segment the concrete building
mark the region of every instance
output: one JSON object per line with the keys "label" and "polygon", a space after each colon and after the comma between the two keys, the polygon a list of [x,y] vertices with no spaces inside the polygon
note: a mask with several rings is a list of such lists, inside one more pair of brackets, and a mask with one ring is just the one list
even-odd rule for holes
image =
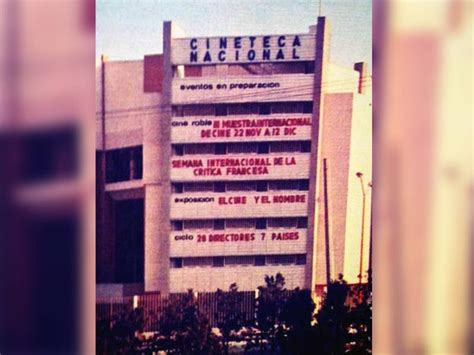
{"label": "concrete building", "polygon": [[343,68],[329,61],[330,29],[327,19],[320,17],[307,33],[293,34],[199,38],[183,35],[170,21],[163,24],[163,54],[146,56],[138,61],[104,61],[97,71],[97,165],[98,172],[97,227],[97,270],[98,292],[121,294],[145,291],[180,292],[191,288],[197,291],[213,291],[236,282],[241,290],[253,290],[264,283],[264,276],[282,272],[288,288],[301,287],[315,289],[341,273],[349,283],[357,283],[362,268],[364,282],[369,261],[370,201],[372,127],[370,78],[365,63],[356,63],[353,68]]}

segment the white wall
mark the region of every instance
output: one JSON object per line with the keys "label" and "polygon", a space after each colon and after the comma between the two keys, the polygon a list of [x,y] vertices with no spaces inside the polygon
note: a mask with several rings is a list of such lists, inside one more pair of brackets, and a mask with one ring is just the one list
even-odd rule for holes
{"label": "white wall", "polygon": [[247,291],[254,290],[261,286],[265,285],[264,279],[265,275],[274,275],[279,272],[285,277],[286,285],[286,289],[293,289],[296,287],[303,287],[304,279],[304,265],[291,265],[287,266],[262,266],[258,267],[254,266],[231,266],[217,268],[213,267],[199,267],[175,269],[170,269],[170,292],[186,292],[190,287],[195,291],[212,291],[218,288],[227,290],[230,284],[236,282],[240,291]]}

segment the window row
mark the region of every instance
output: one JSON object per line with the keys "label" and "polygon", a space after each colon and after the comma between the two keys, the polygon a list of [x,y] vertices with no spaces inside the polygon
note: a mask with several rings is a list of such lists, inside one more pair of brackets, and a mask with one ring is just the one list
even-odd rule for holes
{"label": "window row", "polygon": [[226,192],[249,191],[265,192],[266,191],[283,191],[288,190],[305,191],[309,190],[309,179],[304,179],[302,180],[283,180],[261,181],[241,181],[219,182],[203,182],[181,183],[172,183],[172,193],[206,192]]}
{"label": "window row", "polygon": [[198,116],[213,116],[248,115],[265,115],[291,113],[312,113],[313,107],[312,102],[278,102],[274,103],[250,103],[228,104],[215,104],[195,105],[173,106],[173,117]]}
{"label": "window row", "polygon": [[273,255],[239,256],[211,257],[194,257],[170,258],[170,268],[202,267],[248,266],[285,265],[306,265],[306,254],[285,254],[283,255]]}
{"label": "window row", "polygon": [[257,142],[235,143],[215,143],[193,144],[178,144],[172,146],[172,152],[174,156],[193,155],[215,155],[238,154],[260,154],[296,152],[310,153],[311,149],[311,141],[280,141],[278,142]]}
{"label": "window row", "polygon": [[179,78],[188,77],[237,76],[264,75],[293,74],[314,74],[314,61],[300,61],[298,62],[276,63],[263,63],[241,64],[226,64],[204,65],[201,66],[197,65],[174,66],[174,76]]}
{"label": "window row", "polygon": [[293,218],[268,218],[246,219],[231,219],[197,220],[189,220],[171,221],[171,227],[172,231],[194,230],[198,230],[202,229],[209,230],[244,229],[257,229],[261,230],[279,228],[287,228],[306,229],[308,225],[308,221],[307,217],[297,217]]}

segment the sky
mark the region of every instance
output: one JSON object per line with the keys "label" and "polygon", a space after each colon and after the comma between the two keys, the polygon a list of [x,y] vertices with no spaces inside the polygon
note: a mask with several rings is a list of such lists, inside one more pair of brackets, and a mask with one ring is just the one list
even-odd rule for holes
{"label": "sky", "polygon": [[[163,21],[172,20],[191,37],[278,34],[307,33],[310,26],[316,24],[319,11],[319,0],[272,0],[166,0],[96,0],[96,57],[104,54],[111,60],[121,60],[142,59],[144,55],[162,53],[162,33]],[[355,62],[364,61],[372,65],[372,0],[321,0],[321,14],[329,20],[332,29],[330,59],[334,63],[351,67]]]}

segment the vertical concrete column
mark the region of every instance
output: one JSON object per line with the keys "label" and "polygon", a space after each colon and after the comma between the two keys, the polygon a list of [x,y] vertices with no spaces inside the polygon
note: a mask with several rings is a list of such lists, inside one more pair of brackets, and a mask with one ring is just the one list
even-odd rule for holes
{"label": "vertical concrete column", "polygon": [[366,92],[367,74],[368,72],[367,67],[367,63],[363,62],[358,62],[354,64],[354,70],[358,72],[359,72],[359,76],[358,93],[363,94],[367,93]]}
{"label": "vertical concrete column", "polygon": [[160,101],[155,115],[144,118],[143,137],[144,160],[145,220],[144,226],[145,232],[145,248],[144,253],[145,257],[144,274],[145,291],[160,291],[164,293],[169,292],[169,246],[170,224],[170,197],[171,191],[170,178],[171,132],[171,91],[172,75],[171,54],[172,22],[165,22],[163,30],[163,83]]}
{"label": "vertical concrete column", "polygon": [[324,236],[315,236],[318,229],[318,209],[323,201],[318,199],[321,182],[321,163],[323,159],[319,156],[322,132],[320,132],[321,122],[323,115],[323,99],[324,85],[326,82],[326,67],[329,60],[330,36],[330,26],[325,17],[318,17],[318,21],[316,29],[315,54],[314,89],[313,96],[313,117],[312,122],[310,166],[310,177],[308,207],[308,222],[307,257],[304,287],[315,290],[316,268],[325,268],[325,260],[316,260],[316,246],[318,238],[322,240]]}

